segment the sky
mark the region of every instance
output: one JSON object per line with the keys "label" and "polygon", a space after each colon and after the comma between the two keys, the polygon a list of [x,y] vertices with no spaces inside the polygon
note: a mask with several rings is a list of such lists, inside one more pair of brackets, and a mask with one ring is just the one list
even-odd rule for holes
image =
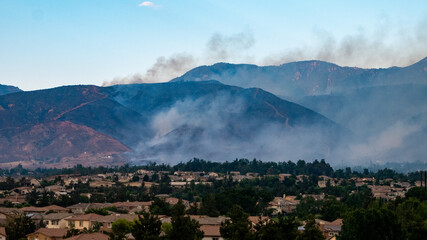
{"label": "sky", "polygon": [[14,85],[24,90],[35,90],[66,85],[85,84],[106,85],[113,83],[125,83],[134,78],[140,78],[148,82],[167,81],[198,65],[206,65],[218,62],[247,63],[262,65],[275,65],[292,61],[316,59],[334,62],[340,65],[364,67],[375,67],[406,66],[427,56],[427,1],[398,1],[392,0],[360,1],[276,0],[253,1],[249,0],[154,0],[150,1],[122,0],[0,0],[0,84]]}

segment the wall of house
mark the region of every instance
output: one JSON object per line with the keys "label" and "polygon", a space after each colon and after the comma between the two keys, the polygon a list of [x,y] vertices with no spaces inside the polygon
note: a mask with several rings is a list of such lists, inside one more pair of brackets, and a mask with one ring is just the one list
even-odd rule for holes
{"label": "wall of house", "polygon": [[55,221],[51,220],[46,221],[47,225],[46,223],[46,228],[57,228],[64,229],[68,227],[68,221],[64,220],[66,219],[60,219],[62,220],[57,220],[57,224],[53,224],[53,222]]}
{"label": "wall of house", "polygon": [[[73,222],[75,230],[76,229],[77,229],[81,230],[85,228],[88,229],[92,228],[90,227],[92,226],[90,221],[67,221],[69,222]],[[69,224],[68,227],[70,226]]]}

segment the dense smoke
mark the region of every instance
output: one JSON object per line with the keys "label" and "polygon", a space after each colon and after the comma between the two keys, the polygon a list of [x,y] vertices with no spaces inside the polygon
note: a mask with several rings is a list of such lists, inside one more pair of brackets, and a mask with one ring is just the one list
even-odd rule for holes
{"label": "dense smoke", "polygon": [[150,121],[150,125],[154,136],[151,140],[142,141],[138,144],[136,156],[133,161],[138,162],[145,160],[174,164],[183,161],[187,161],[195,157],[216,161],[224,161],[239,158],[246,158],[251,159],[255,158],[272,161],[283,161],[303,159],[324,158],[328,156],[330,148],[327,135],[324,131],[324,125],[317,124],[300,126],[296,125],[290,128],[286,124],[264,119],[243,117],[248,111],[248,100],[241,97],[233,96],[226,92],[219,92],[215,97],[205,96],[196,99],[187,98],[172,105],[154,114]]}

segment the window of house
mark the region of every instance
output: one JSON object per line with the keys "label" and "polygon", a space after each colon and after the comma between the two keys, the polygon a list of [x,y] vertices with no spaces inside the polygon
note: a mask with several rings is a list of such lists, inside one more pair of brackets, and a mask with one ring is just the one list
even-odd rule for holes
{"label": "window of house", "polygon": [[211,238],[214,240],[219,240],[219,238],[215,237]]}
{"label": "window of house", "polygon": [[58,221],[56,220],[52,220],[51,223],[53,225],[58,225]]}
{"label": "window of house", "polygon": [[112,223],[107,223],[107,227],[110,228],[112,228]]}
{"label": "window of house", "polygon": [[83,225],[83,221],[79,221],[79,226],[82,227]]}

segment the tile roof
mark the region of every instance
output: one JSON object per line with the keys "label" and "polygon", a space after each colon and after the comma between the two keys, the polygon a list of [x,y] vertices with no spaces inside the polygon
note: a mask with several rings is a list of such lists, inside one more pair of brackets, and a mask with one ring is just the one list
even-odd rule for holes
{"label": "tile roof", "polygon": [[83,234],[77,235],[66,239],[69,240],[109,240],[109,236],[105,234],[97,232],[98,233],[85,234]]}
{"label": "tile roof", "polygon": [[224,216],[216,217],[211,217],[204,215],[190,215],[191,218],[197,220],[200,224],[201,225],[219,225],[223,222],[230,218],[226,217],[222,217]]}
{"label": "tile roof", "polygon": [[125,219],[131,221],[135,220],[133,219],[138,219],[138,215],[132,214],[110,214],[112,215],[103,216],[96,221],[101,222],[113,222],[119,219]]}
{"label": "tile roof", "polygon": [[220,237],[220,225],[201,225],[200,230],[204,232],[204,236],[207,237]]}
{"label": "tile roof", "polygon": [[59,220],[64,219],[64,218],[73,216],[73,214],[69,213],[53,213],[45,215],[44,215],[43,219],[46,220]]}
{"label": "tile roof", "polygon": [[41,228],[36,231],[36,232],[28,234],[28,235],[26,236],[31,235],[38,233],[45,235],[49,237],[62,237],[66,235],[67,231],[67,229],[61,229],[45,228]]}

